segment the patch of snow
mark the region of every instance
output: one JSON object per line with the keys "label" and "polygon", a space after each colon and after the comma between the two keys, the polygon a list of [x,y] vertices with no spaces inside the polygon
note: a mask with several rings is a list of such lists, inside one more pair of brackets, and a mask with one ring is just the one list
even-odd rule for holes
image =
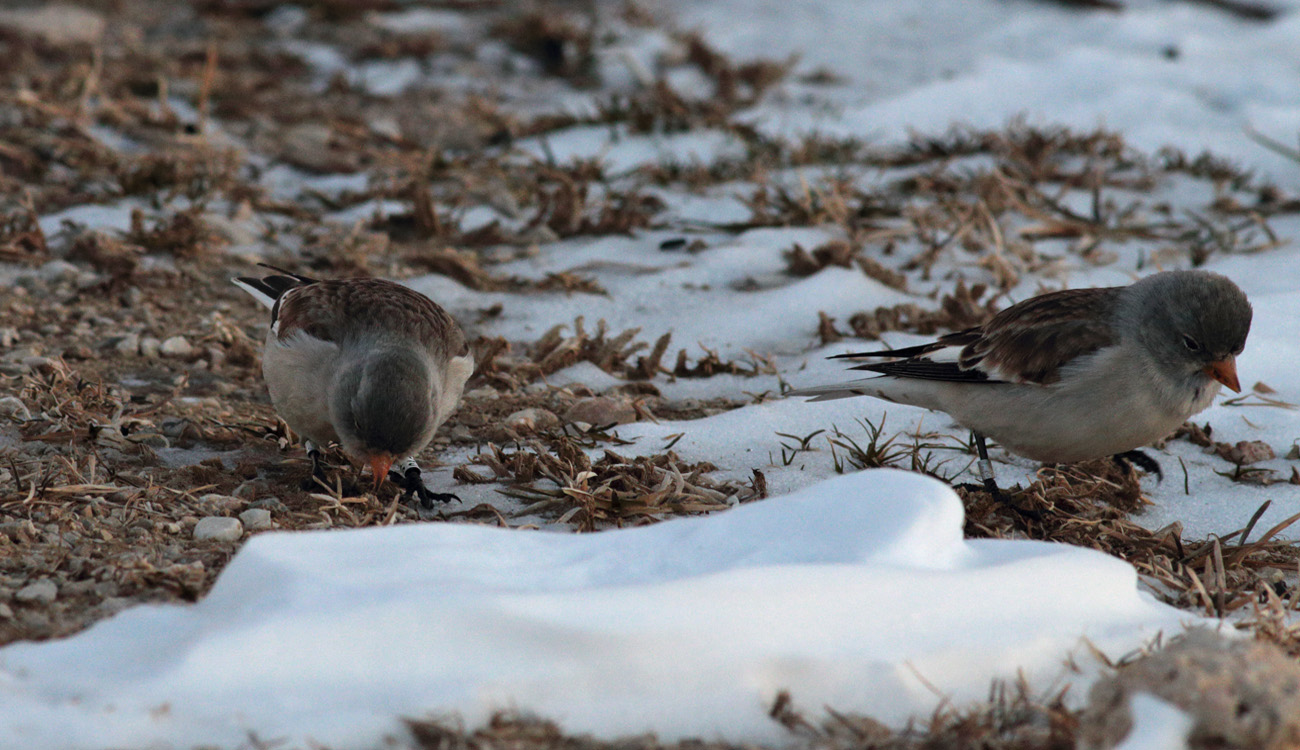
{"label": "patch of snow", "polygon": [[451,11],[417,7],[391,12],[373,12],[366,15],[367,22],[377,27],[393,33],[404,34],[412,34],[424,32],[463,32],[469,24],[464,14]]}
{"label": "patch of snow", "polygon": [[990,678],[1049,686],[1088,679],[1069,668],[1071,659],[1088,664],[1083,638],[1115,656],[1196,619],[1139,593],[1133,568],[1101,553],[1043,542],[962,540],[962,504],[945,485],[914,474],[881,469],[858,473],[720,514],[598,534],[548,534],[456,524],[415,525],[344,533],[261,534],[247,543],[205,598],[195,605],[138,606],[67,640],[13,644],[0,651],[0,728],[25,747],[236,744],[255,734],[334,746],[368,746],[400,730],[400,717],[456,712],[473,727],[497,710],[520,707],[554,718],[568,731],[615,736],[654,731],[664,738],[725,736],[733,741],[776,742],[785,733],[766,713],[779,691],[789,690],[799,706],[863,712],[896,726],[945,704],[959,706],[986,698]]}
{"label": "patch of snow", "polygon": [[1180,709],[1149,693],[1137,692],[1130,698],[1130,710],[1135,720],[1129,733],[1114,750],[1186,750],[1194,722],[1192,718]]}
{"label": "patch of snow", "polygon": [[75,206],[38,219],[38,224],[46,237],[53,237],[63,229],[65,222],[77,224],[91,230],[126,232],[131,229],[131,216],[133,211],[145,208],[141,202],[129,199],[110,204],[87,204]]}

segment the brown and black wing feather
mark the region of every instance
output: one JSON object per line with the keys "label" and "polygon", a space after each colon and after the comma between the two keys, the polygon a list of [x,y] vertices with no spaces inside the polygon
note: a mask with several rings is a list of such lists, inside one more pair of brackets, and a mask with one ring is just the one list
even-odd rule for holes
{"label": "brown and black wing feather", "polygon": [[278,334],[282,340],[300,330],[320,340],[343,344],[352,337],[384,335],[395,330],[413,336],[431,350],[449,357],[463,354],[466,347],[463,333],[459,326],[443,308],[424,295],[394,282],[369,277],[320,281],[295,287],[292,294],[282,298]]}
{"label": "brown and black wing feather", "polygon": [[[1061,368],[1074,359],[1117,343],[1117,336],[1111,323],[1121,287],[1052,291],[1011,306],[996,315],[984,325],[945,335],[931,343],[898,349],[838,355],[834,358],[885,357],[892,361],[865,364],[852,368],[898,377],[965,382],[1050,384],[1059,380]],[[930,355],[955,347],[961,347],[955,361],[931,359]]]}
{"label": "brown and black wing feather", "polygon": [[291,290],[308,285],[318,283],[318,280],[305,276],[265,263],[259,263],[258,265],[277,271],[284,275],[273,275],[262,277],[237,277],[236,281],[240,282],[251,291],[258,293],[273,301],[271,305],[271,322],[273,326],[279,318],[280,306],[284,295]]}

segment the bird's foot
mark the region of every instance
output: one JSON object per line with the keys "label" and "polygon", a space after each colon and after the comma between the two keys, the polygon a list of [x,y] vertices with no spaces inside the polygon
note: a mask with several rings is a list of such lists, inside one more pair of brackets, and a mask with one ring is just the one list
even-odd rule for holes
{"label": "bird's foot", "polygon": [[436,493],[429,490],[424,484],[420,467],[413,461],[408,460],[400,471],[395,469],[390,469],[389,478],[403,488],[403,498],[408,500],[414,497],[416,510],[420,512],[422,518],[426,518],[433,510],[436,503],[444,503],[461,500],[457,495],[450,493]]}
{"label": "bird's foot", "polygon": [[1143,451],[1135,449],[1116,454],[1111,458],[1123,468],[1135,466],[1149,473],[1156,474],[1158,483],[1163,481],[1163,472],[1159,463]]}
{"label": "bird's foot", "polygon": [[1003,492],[992,479],[985,478],[980,484],[970,482],[957,484],[953,487],[973,492],[987,492],[995,502],[1011,510],[1025,520],[1040,521],[1044,518],[1042,511],[1024,507],[1012,500],[1010,496]]}

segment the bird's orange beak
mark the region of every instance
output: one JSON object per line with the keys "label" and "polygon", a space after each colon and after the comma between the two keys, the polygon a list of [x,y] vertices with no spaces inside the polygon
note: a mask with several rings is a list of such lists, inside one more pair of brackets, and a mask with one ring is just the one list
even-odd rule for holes
{"label": "bird's orange beak", "polygon": [[1229,358],[1211,363],[1203,370],[1208,376],[1221,383],[1234,392],[1240,392],[1240,386],[1234,358]]}
{"label": "bird's orange beak", "polygon": [[390,454],[378,453],[380,454],[374,454],[369,457],[369,464],[372,471],[374,482],[374,490],[377,494],[379,488],[387,477],[388,472],[395,458]]}

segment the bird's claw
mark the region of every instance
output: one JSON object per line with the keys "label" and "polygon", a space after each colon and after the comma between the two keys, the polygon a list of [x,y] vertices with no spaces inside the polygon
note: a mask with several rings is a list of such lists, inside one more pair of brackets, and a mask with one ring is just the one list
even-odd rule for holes
{"label": "bird's claw", "polygon": [[1143,451],[1135,449],[1116,454],[1111,458],[1122,467],[1135,466],[1145,471],[1156,475],[1158,483],[1163,481],[1163,472],[1159,463]]}
{"label": "bird's claw", "polygon": [[390,469],[389,478],[403,488],[403,498],[408,500],[413,497],[417,500],[416,507],[423,517],[435,508],[435,503],[445,503],[461,500],[457,495],[450,493],[436,493],[429,490],[423,482],[421,469],[417,466],[408,466],[403,473],[395,469]]}

